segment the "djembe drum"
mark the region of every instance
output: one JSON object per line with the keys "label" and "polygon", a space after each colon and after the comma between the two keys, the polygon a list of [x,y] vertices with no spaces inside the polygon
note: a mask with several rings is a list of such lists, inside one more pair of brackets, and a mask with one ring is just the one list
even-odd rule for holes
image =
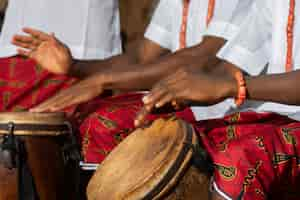
{"label": "djembe drum", "polygon": [[58,200],[75,199],[76,187],[76,178],[79,173],[78,168],[79,151],[77,149],[76,140],[72,134],[71,126],[67,123],[63,113],[42,114],[36,113],[0,113],[0,135],[1,139],[0,150],[0,200],[14,200],[18,199],[29,200]]}
{"label": "djembe drum", "polygon": [[[89,200],[98,200],[102,199],[117,200],[159,199],[170,200],[205,200],[209,198],[209,170],[201,170],[205,166],[209,166],[206,162],[205,154],[200,152],[196,136],[191,126],[180,120],[172,119],[167,120],[159,119],[153,123],[150,127],[143,129],[138,129],[129,136],[107,157],[91,179],[87,189],[87,195]],[[195,159],[192,157],[198,154],[194,152],[199,152],[199,157]],[[194,164],[197,159],[197,168]]]}

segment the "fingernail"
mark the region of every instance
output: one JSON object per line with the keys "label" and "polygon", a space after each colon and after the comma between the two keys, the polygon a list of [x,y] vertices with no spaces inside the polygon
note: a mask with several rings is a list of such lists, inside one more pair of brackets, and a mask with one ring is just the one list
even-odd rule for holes
{"label": "fingernail", "polygon": [[159,103],[155,104],[156,109],[157,108],[160,108],[161,107],[161,103]]}

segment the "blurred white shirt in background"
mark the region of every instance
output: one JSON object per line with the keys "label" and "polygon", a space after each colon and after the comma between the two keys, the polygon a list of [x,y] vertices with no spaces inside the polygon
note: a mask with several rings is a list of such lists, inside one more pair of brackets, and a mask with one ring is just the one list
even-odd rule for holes
{"label": "blurred white shirt in background", "polygon": [[102,59],[116,55],[121,53],[120,25],[118,0],[82,0],[78,1],[70,0],[9,0],[9,2],[0,38],[0,57],[8,57],[16,55],[16,47],[10,44],[13,35],[21,32],[22,27],[30,27],[38,29],[48,33],[53,32],[59,40],[63,41],[71,50],[73,56],[78,59]]}

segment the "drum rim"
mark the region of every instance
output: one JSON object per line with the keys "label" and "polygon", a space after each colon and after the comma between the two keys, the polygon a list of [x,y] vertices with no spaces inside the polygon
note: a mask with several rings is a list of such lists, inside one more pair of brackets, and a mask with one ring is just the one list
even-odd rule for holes
{"label": "drum rim", "polygon": [[[14,124],[13,133],[15,135],[24,135],[22,136],[29,135],[36,135],[34,136],[43,135],[50,135],[48,136],[55,135],[53,136],[62,135],[68,133],[70,130],[70,126],[66,123],[64,124],[59,125],[39,124]],[[0,123],[0,136],[2,135],[6,135],[10,134],[10,132],[8,128],[10,123]]]}
{"label": "drum rim", "polygon": [[65,114],[60,112],[56,113],[40,113],[22,112],[4,112],[0,113],[0,123],[7,123],[12,122],[16,124],[18,123],[23,124],[52,124],[50,125],[57,124],[63,124],[66,120]]}
{"label": "drum rim", "polygon": [[61,112],[51,113],[41,113],[19,112],[2,112],[0,115],[0,135],[5,135],[9,134],[9,125],[13,125],[13,135],[33,135],[37,136],[40,135],[44,135],[55,136],[64,134],[70,131],[70,123],[68,123],[65,117],[65,114]]}
{"label": "drum rim", "polygon": [[[144,200],[153,199],[161,194],[164,190],[168,188],[168,186],[178,173],[181,174],[183,170],[179,170],[182,168],[186,168],[185,167],[181,165],[184,164],[187,158],[187,157],[191,150],[193,145],[193,136],[194,132],[192,127],[189,125],[185,123],[180,123],[183,124],[187,129],[187,134],[183,143],[184,145],[178,155],[178,156],[174,162],[165,175],[160,181],[143,199]],[[189,161],[192,158],[188,158]],[[183,120],[178,120],[181,121]]]}
{"label": "drum rim", "polygon": [[64,112],[31,112],[24,111],[20,112],[0,112],[0,116],[5,115],[11,116],[12,115],[34,115],[45,116],[43,115],[47,116],[45,115],[50,116],[62,116],[62,115],[64,116],[65,115]]}

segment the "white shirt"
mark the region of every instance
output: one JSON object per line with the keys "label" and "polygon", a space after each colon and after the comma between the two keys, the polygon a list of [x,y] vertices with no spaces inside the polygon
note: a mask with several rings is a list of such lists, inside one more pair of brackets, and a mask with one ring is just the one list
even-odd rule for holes
{"label": "white shirt", "polygon": [[0,57],[7,57],[16,55],[16,47],[10,44],[13,35],[17,33],[21,33],[21,30],[24,26],[39,29],[45,32],[52,32],[71,49],[73,56],[78,59],[103,59],[121,53],[120,29],[118,0],[82,0],[78,1],[70,0],[9,0],[9,4],[6,13],[6,15],[0,39]]}
{"label": "white shirt", "polygon": [[[239,32],[239,26],[243,18],[247,15],[249,7],[253,0],[216,0],[214,15],[208,30],[206,26],[206,20],[209,0],[191,0],[190,3],[187,28],[187,47],[190,47],[200,43],[202,40],[204,35],[210,35],[224,38],[224,39],[228,40]],[[158,44],[162,47],[170,50],[174,52],[178,50],[179,46],[180,26],[181,27],[182,20],[183,0],[161,0],[155,12],[151,22],[147,29],[145,36],[148,39]],[[204,107],[193,107],[191,108],[197,120],[201,120],[217,118],[224,116],[228,110],[234,106],[232,100],[227,100],[214,106]]]}
{"label": "white shirt", "polygon": [[[252,6],[251,13],[242,26],[239,34],[236,35],[232,40],[227,43],[219,53],[218,56],[236,65],[252,75],[258,75],[263,71],[268,61],[270,61],[265,71],[269,74],[285,73],[286,58],[287,44],[286,29],[288,21],[289,7],[289,0],[257,0]],[[290,106],[276,103],[266,102],[249,101],[240,109],[245,110],[253,110],[257,112],[273,112],[288,116],[299,121],[300,121],[300,106]],[[298,20],[300,9],[300,0],[296,0],[295,16],[296,16],[294,31],[293,64],[293,69],[295,70],[300,69],[300,20]]]}
{"label": "white shirt", "polygon": [[220,0],[216,0],[215,5],[214,14],[212,19],[205,33],[205,35],[210,35],[223,38],[228,40],[232,38],[239,32],[241,24],[242,24],[244,20],[247,16],[249,12],[248,12],[254,0],[232,0],[228,1]]}

